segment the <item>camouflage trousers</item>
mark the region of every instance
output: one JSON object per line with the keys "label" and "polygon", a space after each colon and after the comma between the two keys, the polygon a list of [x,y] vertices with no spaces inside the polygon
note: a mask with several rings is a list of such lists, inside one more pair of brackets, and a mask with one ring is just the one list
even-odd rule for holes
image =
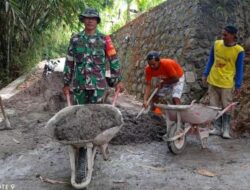
{"label": "camouflage trousers", "polygon": [[102,103],[104,97],[105,91],[105,90],[96,89],[94,90],[74,90],[73,93],[74,105],[83,104],[89,104]]}

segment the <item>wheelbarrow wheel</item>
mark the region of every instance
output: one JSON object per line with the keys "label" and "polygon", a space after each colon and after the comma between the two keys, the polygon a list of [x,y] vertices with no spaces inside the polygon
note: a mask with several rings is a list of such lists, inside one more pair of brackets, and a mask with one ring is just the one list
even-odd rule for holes
{"label": "wheelbarrow wheel", "polygon": [[76,183],[80,183],[86,178],[87,172],[87,149],[85,148],[79,148],[78,159],[77,157],[76,164]]}
{"label": "wheelbarrow wheel", "polygon": [[[174,154],[178,154],[182,153],[185,148],[187,143],[186,139],[186,135],[183,135],[183,136],[173,141],[168,141],[167,144],[170,151]],[[175,137],[175,136],[180,134],[180,133],[184,132],[184,129],[182,128],[178,130],[177,131],[177,126],[175,125],[176,126],[172,126],[170,129],[168,137],[170,138]]]}

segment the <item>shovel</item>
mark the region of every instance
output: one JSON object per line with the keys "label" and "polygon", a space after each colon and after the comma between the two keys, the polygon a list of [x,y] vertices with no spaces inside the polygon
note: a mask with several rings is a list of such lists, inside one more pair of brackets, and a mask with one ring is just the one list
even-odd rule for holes
{"label": "shovel", "polygon": [[4,119],[6,125],[6,129],[12,129],[11,125],[6,115],[4,110],[3,103],[1,96],[0,97],[0,105],[1,109]]}
{"label": "shovel", "polygon": [[[147,105],[148,105],[154,96],[157,92],[159,88],[155,88],[155,89],[152,93],[148,100],[147,101]],[[136,117],[136,119],[139,118],[140,115],[144,112],[145,108],[143,107]]]}

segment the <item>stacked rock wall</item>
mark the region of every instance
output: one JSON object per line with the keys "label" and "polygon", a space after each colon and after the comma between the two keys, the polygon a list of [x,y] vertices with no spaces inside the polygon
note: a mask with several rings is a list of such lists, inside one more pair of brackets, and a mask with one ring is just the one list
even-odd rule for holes
{"label": "stacked rock wall", "polygon": [[209,51],[215,39],[220,38],[221,31],[225,25],[230,24],[236,25],[239,29],[239,34],[238,39],[240,44],[243,44],[246,37],[250,35],[250,0],[195,0],[191,1],[187,0],[169,0],[139,16],[112,35],[122,63],[122,69],[127,90],[132,94],[136,95],[138,99],[142,99],[145,86],[144,81],[144,68],[146,64],[145,57],[150,50],[160,51],[162,56],[176,59],[185,71],[186,83],[183,96],[183,102],[188,103],[194,99],[200,99],[204,92],[201,82],[201,75],[206,63]]}

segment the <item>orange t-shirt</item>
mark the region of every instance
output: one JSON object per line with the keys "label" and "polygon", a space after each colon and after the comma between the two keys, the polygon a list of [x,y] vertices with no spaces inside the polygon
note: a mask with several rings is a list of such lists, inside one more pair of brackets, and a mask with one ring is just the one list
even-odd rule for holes
{"label": "orange t-shirt", "polygon": [[146,80],[148,82],[150,82],[152,79],[152,77],[156,77],[165,80],[163,79],[168,79],[174,77],[175,77],[179,78],[183,76],[183,70],[179,64],[175,61],[171,59],[160,59],[160,67],[156,70],[151,69],[150,65],[145,68]]}

